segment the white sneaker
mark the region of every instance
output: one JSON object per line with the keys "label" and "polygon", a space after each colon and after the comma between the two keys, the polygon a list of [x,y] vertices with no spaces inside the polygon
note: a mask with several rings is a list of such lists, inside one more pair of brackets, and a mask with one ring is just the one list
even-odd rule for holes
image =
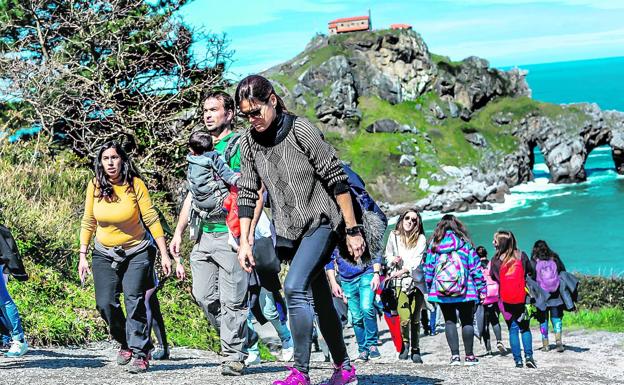
{"label": "white sneaker", "polygon": [[293,361],[294,357],[294,348],[292,338],[291,339],[287,341],[282,343],[282,347],[281,360],[283,362],[288,362]]}
{"label": "white sneaker", "polygon": [[261,363],[261,359],[259,355],[254,353],[250,353],[245,361],[244,360],[245,365],[249,367],[250,366],[258,365]]}
{"label": "white sneaker", "polygon": [[17,340],[13,340],[11,343],[11,346],[9,350],[5,355],[7,357],[20,357],[24,355],[28,350],[28,345],[27,341],[21,342]]}

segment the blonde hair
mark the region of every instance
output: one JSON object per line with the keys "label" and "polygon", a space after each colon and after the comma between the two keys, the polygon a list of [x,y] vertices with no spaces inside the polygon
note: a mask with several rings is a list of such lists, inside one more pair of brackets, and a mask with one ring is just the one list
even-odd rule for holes
{"label": "blonde hair", "polygon": [[495,258],[501,259],[501,264],[505,265],[512,262],[516,259],[517,243],[516,239],[512,232],[506,230],[502,230],[496,232],[494,236],[496,243],[496,251]]}
{"label": "blonde hair", "polygon": [[[395,229],[395,233],[399,235],[403,244],[405,245],[405,247],[410,249],[415,247],[421,234],[425,237],[422,220],[420,213],[415,209],[409,209],[400,216]],[[403,226],[403,222],[405,217],[409,213],[416,213],[417,221],[409,232],[405,230]]]}

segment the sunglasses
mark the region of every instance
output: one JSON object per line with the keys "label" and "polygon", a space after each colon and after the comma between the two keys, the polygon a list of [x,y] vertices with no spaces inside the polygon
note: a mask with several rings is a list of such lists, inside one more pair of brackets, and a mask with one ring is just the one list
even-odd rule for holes
{"label": "sunglasses", "polygon": [[245,119],[258,118],[262,116],[262,107],[260,107],[246,112],[240,111],[238,115],[240,117]]}
{"label": "sunglasses", "polygon": [[406,221],[409,221],[413,223],[417,223],[418,219],[417,217],[411,217],[408,216],[404,217],[405,222]]}

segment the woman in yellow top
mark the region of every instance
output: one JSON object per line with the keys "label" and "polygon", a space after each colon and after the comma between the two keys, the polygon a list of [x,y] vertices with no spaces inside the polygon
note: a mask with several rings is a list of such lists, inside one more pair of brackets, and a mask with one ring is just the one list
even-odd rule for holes
{"label": "woman in yellow top", "polygon": [[[79,274],[83,282],[89,272],[89,263],[86,258],[88,247],[95,231],[95,246],[92,253],[93,271],[97,309],[109,327],[110,335],[122,345],[116,360],[119,365],[127,364],[135,357],[128,371],[134,373],[145,372],[149,366],[148,357],[152,346],[146,310],[145,293],[154,286],[153,272],[156,253],[155,242],[162,258],[161,264],[165,275],[171,275],[171,261],[168,254],[163,230],[145,185],[132,165],[126,153],[117,142],[111,141],[102,146],[95,161],[95,177],[87,187],[84,216],[81,224]],[[119,301],[120,292],[123,292],[127,319],[123,314]]]}

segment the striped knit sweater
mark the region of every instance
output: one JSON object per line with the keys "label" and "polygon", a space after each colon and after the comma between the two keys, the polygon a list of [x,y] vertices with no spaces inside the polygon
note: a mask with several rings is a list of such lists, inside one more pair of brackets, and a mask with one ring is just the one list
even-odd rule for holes
{"label": "striped knit sweater", "polygon": [[[348,191],[347,177],[333,147],[324,140],[320,131],[306,119],[284,114],[276,118],[277,122],[264,133],[258,133],[253,130],[246,131],[242,136],[240,142],[242,175],[238,182],[239,188],[238,204],[240,218],[252,217],[261,183],[265,186],[268,192],[276,232],[279,237],[294,241],[301,239],[308,231],[316,228],[324,219],[336,230],[343,220],[334,198],[329,195]],[[268,144],[265,139],[267,135],[274,137]]]}
{"label": "striped knit sweater", "polygon": [[[486,284],[478,255],[472,245],[458,237],[451,231],[447,231],[444,237],[434,251],[431,244],[428,249],[425,263],[423,267],[429,302],[449,303],[475,301],[479,303],[479,295],[486,295]],[[448,297],[440,295],[437,289],[434,281],[435,269],[439,259],[442,254],[448,254],[454,251],[458,253],[467,273],[466,292],[465,296],[457,297]]]}

